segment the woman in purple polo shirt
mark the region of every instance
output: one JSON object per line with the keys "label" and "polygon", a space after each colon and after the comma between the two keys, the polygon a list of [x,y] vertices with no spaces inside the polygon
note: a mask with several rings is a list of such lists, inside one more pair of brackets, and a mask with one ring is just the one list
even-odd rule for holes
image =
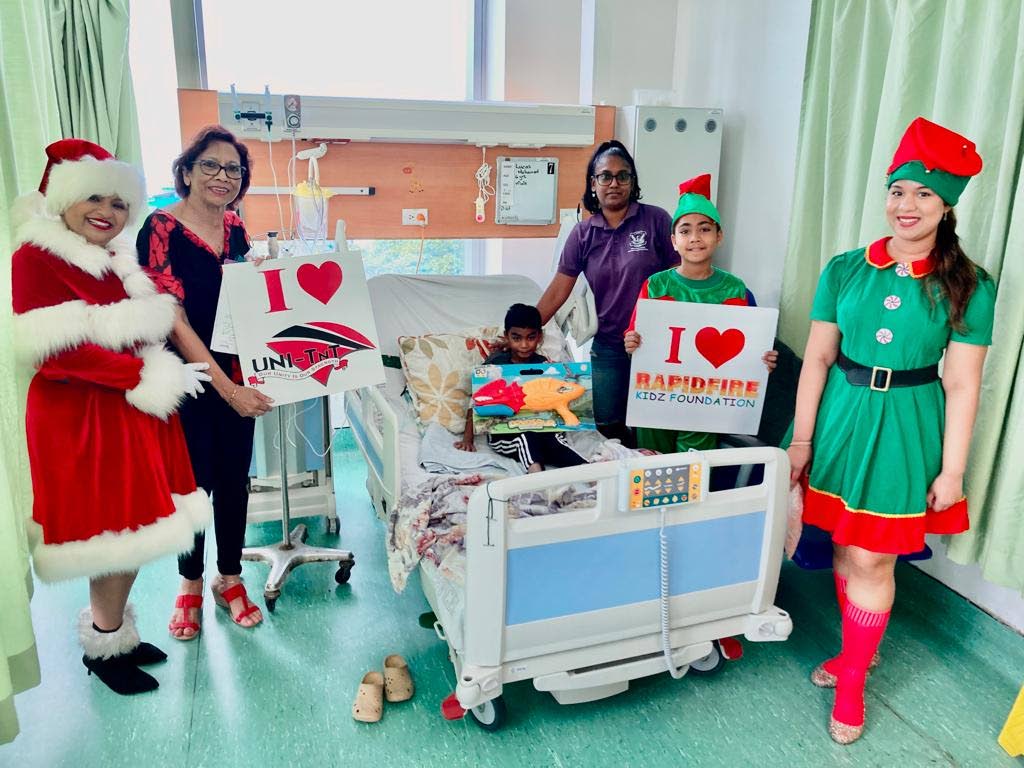
{"label": "woman in purple polo shirt", "polygon": [[642,284],[654,273],[678,265],[679,257],[672,246],[670,237],[671,223],[669,214],[659,207],[639,203],[640,187],[633,159],[620,141],[603,142],[594,153],[588,165],[583,205],[593,216],[577,224],[569,236],[561,255],[557,272],[537,305],[545,324],[568,298],[579,275],[584,274],[593,291],[598,315],[598,329],[590,348],[595,392],[594,403],[595,421],[602,434],[632,444],[632,437],[625,423],[630,361],[625,351],[623,337]]}

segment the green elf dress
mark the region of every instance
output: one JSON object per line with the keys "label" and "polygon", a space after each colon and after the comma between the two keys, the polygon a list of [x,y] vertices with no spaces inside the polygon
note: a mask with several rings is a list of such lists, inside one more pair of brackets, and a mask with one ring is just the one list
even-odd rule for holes
{"label": "green elf dress", "polygon": [[[675,268],[654,274],[643,284],[638,299],[654,299],[709,304],[748,305],[747,288],[742,280],[729,272],[715,267],[708,278],[701,280],[690,279],[679,274]],[[690,449],[709,450],[717,448],[717,435],[709,433],[638,427],[636,433],[638,447],[663,453],[684,452]],[[627,331],[635,329],[635,309]]]}
{"label": "green elf dress", "polygon": [[[969,525],[966,497],[941,513],[927,508],[927,491],[941,470],[945,408],[945,397],[941,381],[883,390],[849,384],[843,370],[833,365],[821,398],[813,439],[814,449],[804,502],[804,521],[831,532],[834,543],[861,547],[874,552],[900,554],[920,551],[926,533],[951,534],[965,531]],[[949,341],[986,346],[991,344],[996,286],[988,275],[978,269],[978,284],[966,308],[962,330],[952,330],[948,321],[948,302],[933,282],[922,280],[935,269],[931,257],[908,264],[897,263],[887,254],[887,237],[868,246],[833,257],[821,275],[810,319],[837,324],[841,334],[840,351],[855,363],[900,371],[938,364]]]}

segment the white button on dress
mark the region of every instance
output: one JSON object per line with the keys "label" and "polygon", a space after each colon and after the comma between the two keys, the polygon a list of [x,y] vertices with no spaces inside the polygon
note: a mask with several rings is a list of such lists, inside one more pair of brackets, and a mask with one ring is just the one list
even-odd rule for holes
{"label": "white button on dress", "polygon": [[880,328],[875,335],[876,341],[881,344],[890,344],[893,340],[893,333],[890,329],[884,328]]}
{"label": "white button on dress", "polygon": [[903,263],[898,263],[895,268],[897,276],[902,277],[906,277],[910,275],[911,271],[909,266]]}
{"label": "white button on dress", "polygon": [[901,306],[902,302],[900,297],[896,295],[889,295],[884,299],[883,304],[886,309],[893,310],[897,309]]}

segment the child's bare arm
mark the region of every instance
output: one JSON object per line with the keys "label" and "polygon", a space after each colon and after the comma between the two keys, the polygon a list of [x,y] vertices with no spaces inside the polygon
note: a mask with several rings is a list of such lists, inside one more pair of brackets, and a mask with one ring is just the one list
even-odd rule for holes
{"label": "child's bare arm", "polygon": [[455,447],[460,450],[472,452],[475,451],[474,439],[473,408],[467,409],[466,422],[464,432],[463,439],[454,443]]}

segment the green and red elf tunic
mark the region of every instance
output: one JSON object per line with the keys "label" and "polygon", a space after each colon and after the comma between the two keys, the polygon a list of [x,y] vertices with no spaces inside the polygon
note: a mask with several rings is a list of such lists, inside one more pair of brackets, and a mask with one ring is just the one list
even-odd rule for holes
{"label": "green and red elf tunic", "polygon": [[[858,546],[874,552],[900,554],[920,551],[926,533],[955,534],[969,528],[967,498],[939,513],[927,507],[928,488],[941,471],[946,396],[941,381],[880,391],[849,383],[844,372],[833,365],[822,395],[813,436],[814,453],[806,487],[803,521],[831,532],[834,543]],[[995,295],[995,283],[979,268],[978,284],[967,305],[962,331],[952,329],[949,322],[949,303],[934,280],[925,279],[935,270],[935,254],[910,264],[898,263],[888,254],[886,237],[868,246],[833,257],[821,275],[810,316],[812,320],[837,324],[841,334],[840,351],[858,364],[902,371],[938,364],[949,342],[991,345]],[[919,117],[908,129],[889,170],[889,184],[899,179],[911,179],[929,187],[951,205],[957,201],[970,176],[979,172],[981,162],[970,141]]]}

